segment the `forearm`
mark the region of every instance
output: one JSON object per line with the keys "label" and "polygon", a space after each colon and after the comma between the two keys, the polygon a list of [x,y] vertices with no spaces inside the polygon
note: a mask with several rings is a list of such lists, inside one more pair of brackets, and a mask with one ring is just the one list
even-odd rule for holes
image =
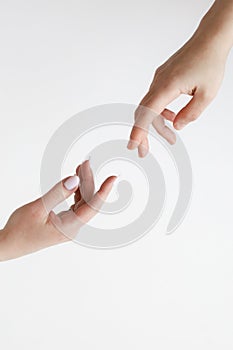
{"label": "forearm", "polygon": [[233,0],[217,0],[206,14],[201,21],[199,27],[194,35],[200,39],[214,44],[216,49],[219,53],[227,56],[229,52],[233,45]]}
{"label": "forearm", "polygon": [[7,259],[6,254],[5,247],[6,249],[5,244],[5,232],[2,228],[0,231],[0,262],[3,261],[5,261]]}
{"label": "forearm", "polygon": [[10,232],[5,226],[5,228],[0,230],[0,262],[1,262],[13,259],[19,256],[20,256],[20,242],[16,242],[18,241],[13,238],[9,239],[8,240],[8,236],[13,232]]}

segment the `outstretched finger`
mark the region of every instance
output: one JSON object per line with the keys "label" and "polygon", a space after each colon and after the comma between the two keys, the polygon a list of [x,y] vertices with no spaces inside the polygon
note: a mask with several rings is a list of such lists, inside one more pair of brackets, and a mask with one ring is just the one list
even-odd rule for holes
{"label": "outstretched finger", "polygon": [[85,160],[80,166],[78,172],[78,174],[80,178],[80,183],[79,188],[80,186],[80,191],[81,197],[83,202],[88,202],[93,196],[95,191],[94,178],[93,173],[91,169],[89,160]]}
{"label": "outstretched finger", "polygon": [[176,136],[174,132],[165,124],[165,122],[164,118],[160,115],[154,119],[153,123],[153,126],[159,135],[163,137],[168,143],[172,145],[175,144],[176,140]]}
{"label": "outstretched finger", "polygon": [[89,202],[85,203],[79,208],[74,212],[83,223],[84,224],[86,223],[92,218],[96,215],[101,208],[110,192],[116,179],[116,176],[111,176],[104,181],[100,188]]}
{"label": "outstretched finger", "polygon": [[148,134],[149,125],[153,122],[156,117],[163,113],[165,118],[169,120],[174,120],[175,116],[171,111],[166,110],[166,106],[180,95],[179,89],[171,83],[169,83],[162,86],[153,87],[142,100],[135,114],[135,123],[130,135],[130,139],[127,147],[131,150],[136,148],[147,138]]}

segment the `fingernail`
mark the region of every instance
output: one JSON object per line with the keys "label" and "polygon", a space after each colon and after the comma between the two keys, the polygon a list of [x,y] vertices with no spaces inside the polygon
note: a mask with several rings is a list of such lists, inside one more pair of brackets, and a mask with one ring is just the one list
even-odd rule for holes
{"label": "fingernail", "polygon": [[175,126],[174,127],[178,130],[180,130],[184,128],[185,126],[185,124],[183,123],[177,123],[173,125]]}
{"label": "fingernail", "polygon": [[71,191],[69,190],[72,190],[78,186],[79,182],[79,177],[76,175],[70,177],[64,182],[64,186],[67,190]]}
{"label": "fingernail", "polygon": [[130,140],[128,143],[127,147],[129,150],[133,150],[137,148],[139,144],[137,141]]}
{"label": "fingernail", "polygon": [[140,149],[139,147],[138,154],[140,158],[143,158],[147,155],[148,151],[146,148],[142,147]]}

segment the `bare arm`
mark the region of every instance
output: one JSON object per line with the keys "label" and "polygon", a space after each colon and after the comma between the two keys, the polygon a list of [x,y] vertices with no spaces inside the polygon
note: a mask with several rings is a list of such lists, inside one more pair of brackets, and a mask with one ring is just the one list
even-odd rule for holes
{"label": "bare arm", "polygon": [[[56,185],[42,197],[16,210],[10,217],[5,227],[0,232],[0,261],[12,259],[58,244],[70,241],[83,225],[85,225],[91,218],[97,214],[109,193],[116,178],[112,176],[106,179],[101,186],[99,190],[95,193],[94,188],[94,178],[88,161],[84,161],[76,170],[77,176],[72,176],[62,181]],[[55,214],[52,209],[74,193],[74,203],[70,210]],[[80,188],[79,186],[79,180],[80,178]]]}
{"label": "bare arm", "polygon": [[[181,48],[156,70],[150,89],[139,104],[152,110],[157,114],[172,122],[174,127],[178,130],[182,129],[191,122],[196,120],[215,97],[219,89],[224,75],[225,65],[229,52],[233,45],[233,0],[216,0],[212,6],[203,18],[194,34]],[[148,151],[147,129],[149,127],[145,113],[140,113],[140,108],[135,115],[135,124],[130,136],[129,149],[138,148],[140,156],[145,156]],[[181,109],[177,114],[167,109],[166,106],[182,94],[190,95],[192,97],[188,104]],[[170,133],[165,126],[160,130],[160,134],[170,143],[174,143],[174,135],[170,129]],[[138,126],[144,125],[144,130]]]}

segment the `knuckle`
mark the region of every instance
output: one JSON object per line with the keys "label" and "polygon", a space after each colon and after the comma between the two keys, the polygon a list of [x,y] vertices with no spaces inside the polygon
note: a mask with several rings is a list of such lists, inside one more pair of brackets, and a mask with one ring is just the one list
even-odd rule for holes
{"label": "knuckle", "polygon": [[37,218],[41,217],[42,214],[43,202],[41,198],[36,200],[35,201],[30,203],[31,204],[28,204],[27,208],[29,213],[32,218]]}
{"label": "knuckle", "polygon": [[172,74],[170,75],[166,78],[162,79],[161,86],[162,89],[165,90],[169,90],[167,89],[171,90],[177,88],[178,81],[177,76],[178,75]]}
{"label": "knuckle", "polygon": [[216,95],[217,94],[212,91],[209,91],[208,89],[203,91],[202,92],[200,95],[201,99],[206,103],[210,103],[215,97]]}
{"label": "knuckle", "polygon": [[[137,120],[141,115],[142,111],[141,113],[142,109],[139,105],[139,108],[138,106],[134,113],[134,120],[137,121]],[[142,103],[141,106],[143,106]]]}
{"label": "knuckle", "polygon": [[178,84],[178,80],[179,74],[176,72],[172,72],[171,74],[170,72],[169,79],[169,86],[173,87],[177,85]]}
{"label": "knuckle", "polygon": [[156,68],[154,75],[154,77],[157,77],[162,71],[162,66],[160,66]]}
{"label": "knuckle", "polygon": [[188,121],[192,122],[198,119],[199,114],[194,112],[190,114],[187,119],[188,119]]}
{"label": "knuckle", "polygon": [[49,233],[53,238],[55,242],[60,243],[64,243],[70,240],[72,239],[65,236],[61,231],[60,233],[59,227],[61,227],[62,223],[61,219],[56,215],[52,212],[50,213],[49,213],[46,224],[47,224]]}
{"label": "knuckle", "polygon": [[155,75],[156,76],[163,72],[166,67],[166,62],[162,64],[156,68],[154,76]]}

